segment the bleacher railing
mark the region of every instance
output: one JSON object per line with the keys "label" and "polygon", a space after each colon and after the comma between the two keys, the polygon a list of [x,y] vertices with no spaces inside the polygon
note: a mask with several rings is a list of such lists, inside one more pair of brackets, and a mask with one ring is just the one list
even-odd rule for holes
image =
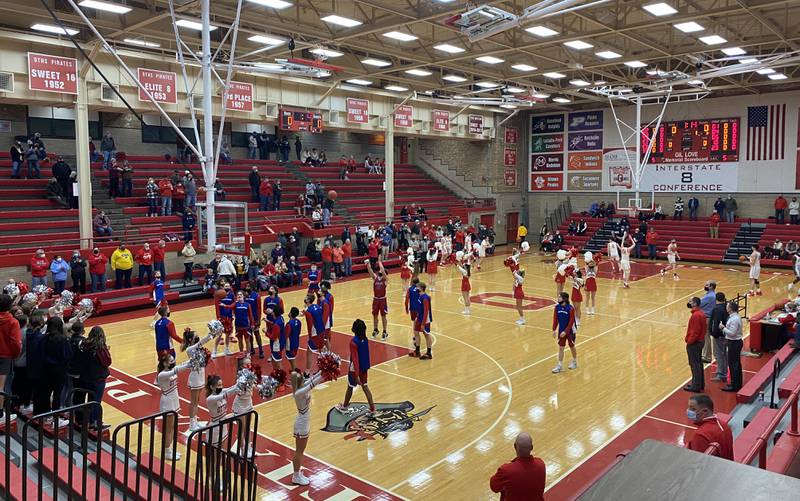
{"label": "bleacher railing", "polygon": [[553,231],[557,228],[571,216],[572,212],[571,200],[568,196],[567,199],[559,203],[559,204],[546,219],[548,228],[549,231]]}
{"label": "bleacher railing", "polygon": [[758,457],[758,467],[765,470],[767,466],[767,451],[770,439],[788,411],[791,411],[790,426],[786,432],[789,436],[800,437],[800,430],[798,426],[798,397],[800,394],[800,384],[792,392],[767,426],[757,438],[754,444],[742,458],[740,462],[743,464],[751,464],[757,455]]}

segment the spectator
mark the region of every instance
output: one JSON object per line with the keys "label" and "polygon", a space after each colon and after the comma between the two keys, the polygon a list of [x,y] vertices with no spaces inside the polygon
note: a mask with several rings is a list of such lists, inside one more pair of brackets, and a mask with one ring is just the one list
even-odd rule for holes
{"label": "spectator", "polygon": [[684,202],[681,197],[678,197],[674,204],[674,209],[673,220],[682,220],[682,216],[684,209]]}
{"label": "spectator", "polygon": [[185,242],[193,239],[194,231],[196,227],[196,218],[193,212],[187,210],[182,217],[182,226],[184,234],[183,238]]}
{"label": "spectator", "polygon": [[[138,286],[149,285],[153,280],[153,254],[149,243],[144,243],[142,248],[136,253],[135,260],[139,267],[138,270]],[[143,279],[146,274],[148,280],[144,281]]]}
{"label": "spectator", "polygon": [[186,192],[184,187],[182,181],[178,181],[174,186],[172,197],[173,203],[173,213],[178,214],[182,214],[185,212],[185,208]]}
{"label": "spectator", "polygon": [[376,173],[376,169],[370,156],[368,154],[365,158],[364,163],[364,168],[367,174],[374,174]]}
{"label": "spectator", "polygon": [[160,239],[157,244],[152,250],[153,254],[153,268],[154,272],[160,272],[162,279],[166,282],[167,275],[165,265],[166,242],[162,239]]}
{"label": "spectator", "polygon": [[112,253],[110,262],[112,270],[115,272],[115,289],[127,288],[131,288],[131,277],[134,260],[133,255],[129,249],[127,249],[124,242],[120,242],[118,248]]}
{"label": "spectator", "polygon": [[290,256],[287,265],[287,273],[289,277],[289,282],[290,286],[297,283],[298,285],[302,283],[302,272],[296,260],[295,256]]}
{"label": "spectator", "polygon": [[[32,340],[40,340],[43,335],[42,330],[45,324],[44,310],[32,310],[24,329],[20,324],[21,334],[21,353],[14,361],[14,363],[11,394],[15,396],[20,408],[20,412],[24,414],[30,414],[33,410],[32,401],[33,387],[31,383],[33,376],[28,368],[28,347]],[[8,340],[12,337],[3,334],[0,338]]]}
{"label": "spectator", "polygon": [[512,461],[499,467],[496,473],[490,478],[490,487],[493,492],[501,494],[500,501],[543,501],[546,482],[546,466],[542,459],[532,455],[533,446],[531,437],[528,433],[522,432],[517,435],[514,444],[516,456]]}
{"label": "spectator", "polygon": [[263,176],[259,186],[259,191],[260,211],[264,212],[270,209],[270,202],[272,195],[272,184],[267,176]]}
{"label": "spectator", "polygon": [[108,258],[100,252],[99,248],[95,247],[92,252],[92,255],[88,258],[91,283],[91,293],[106,291],[106,266],[108,262]]}
{"label": "spectator", "polygon": [[525,225],[521,223],[520,223],[517,230],[517,243],[521,244],[524,240],[525,242],[528,232],[528,231]]}
{"label": "spectator", "polygon": [[65,288],[67,275],[70,270],[69,264],[63,260],[60,255],[56,255],[50,265],[49,270],[51,273],[54,284],[53,289],[54,294],[59,295]]}
{"label": "spectator", "polygon": [[319,155],[316,149],[317,148],[312,148],[312,150],[309,155],[308,161],[315,167],[319,167],[320,165]]}
{"label": "spectator", "polygon": [[342,260],[343,268],[343,276],[352,276],[352,246],[350,238],[344,240],[341,248],[343,261]]}
{"label": "spectator", "polygon": [[302,194],[298,194],[298,196],[294,203],[294,207],[297,217],[301,217],[305,216],[305,203],[306,197]]}
{"label": "spectator", "polygon": [[272,250],[271,253],[271,261],[273,264],[277,262],[279,258],[283,258],[285,255],[285,251],[282,246],[282,245],[279,241]]}
{"label": "spectator", "polygon": [[[716,282],[712,280],[707,280],[704,285],[705,294],[701,299],[700,308],[701,310],[709,321],[709,326],[712,312],[715,305],[716,293]],[[704,338],[704,345],[702,353],[702,359],[704,363],[710,363],[712,358],[712,348],[713,344],[712,339],[707,332]]]}
{"label": "spectator", "polygon": [[712,308],[709,317],[709,335],[707,338],[713,343],[714,353],[716,360],[717,368],[715,373],[711,380],[719,382],[726,382],[728,369],[727,362],[727,346],[723,330],[728,317],[726,302],[726,298],[723,292],[715,292],[715,303]]}
{"label": "spectator", "polygon": [[110,219],[106,216],[105,211],[101,209],[98,213],[93,220],[93,224],[94,232],[98,237],[103,237],[103,236],[111,238],[113,231],[110,224]]}
{"label": "spectator", "polygon": [[152,177],[149,178],[145,188],[146,188],[146,197],[148,205],[147,217],[158,217],[158,208],[159,188]]}
{"label": "spectator", "polygon": [[686,443],[686,448],[703,454],[713,442],[720,445],[713,454],[718,457],[734,461],[733,434],[728,424],[718,418],[714,412],[714,404],[711,398],[705,394],[700,394],[689,397],[687,412],[687,417],[697,428],[692,436]]}
{"label": "spectator", "polygon": [[552,241],[553,245],[557,251],[563,244],[564,246],[564,239],[562,234],[560,234],[560,230],[556,229],[554,234],[553,235]]}
{"label": "spectator", "polygon": [[787,242],[785,250],[789,257],[791,257],[798,253],[798,250],[800,250],[800,248],[796,242],[795,243],[793,239],[791,239]]}
{"label": "spectator", "polygon": [[192,173],[187,171],[183,177],[182,181],[186,196],[184,210],[194,211],[197,201],[197,186],[196,181]]}
{"label": "spectator", "polygon": [[774,201],[775,219],[777,224],[784,224],[785,212],[788,207],[788,203],[781,193]]}
{"label": "spectator", "polygon": [[322,206],[323,210],[323,227],[326,227],[330,225],[330,219],[333,211],[333,207],[335,202],[331,199],[326,196]]}
{"label": "spectator", "polygon": [[306,250],[304,254],[310,261],[315,262],[321,262],[321,253],[317,250],[316,245],[316,240],[310,240],[306,246]]}
{"label": "spectator", "polygon": [[122,191],[121,196],[126,197],[133,197],[133,176],[134,170],[130,163],[127,159],[123,159],[121,167]]}
{"label": "spectator", "polygon": [[261,182],[261,177],[258,172],[258,167],[254,165],[251,167],[251,171],[248,176],[248,183],[251,189],[252,202],[260,202],[259,190]]}
{"label": "spectator", "polygon": [[713,212],[709,219],[709,226],[710,236],[713,240],[719,238],[719,226],[721,218],[717,212]]}
{"label": "spectator", "polygon": [[[41,373],[37,383],[34,387],[34,415],[47,413],[61,408],[61,394],[66,381],[68,363],[73,355],[69,341],[65,334],[66,330],[63,319],[57,316],[49,318],[46,324],[45,338],[41,341]],[[70,425],[69,421],[58,417],[57,427],[66,427]],[[48,418],[52,426],[52,418]]]}
{"label": "spectator", "polygon": [[298,135],[295,140],[294,145],[295,151],[297,158],[298,161],[301,161],[302,141],[301,143],[300,136]]}
{"label": "spectator", "polygon": [[264,160],[269,159],[268,140],[268,136],[266,132],[262,130],[262,132],[258,135],[257,139],[259,150],[259,159]]}
{"label": "spectator", "polygon": [[323,226],[323,212],[321,206],[317,205],[312,212],[311,217],[314,229],[321,229]]}
{"label": "spectator", "polygon": [[280,207],[282,191],[282,187],[280,179],[276,179],[273,183],[273,210],[277,211],[281,210]]}
{"label": "spectator", "polygon": [[250,160],[257,159],[259,154],[258,147],[258,138],[256,132],[251,132],[251,133],[248,139],[248,159]]}
{"label": "spectator", "polygon": [[339,176],[339,180],[349,180],[347,162],[345,155],[342,155],[339,162],[339,169],[340,167]]}
{"label": "spectator", "polygon": [[691,315],[688,324],[685,339],[688,360],[692,375],[691,383],[682,388],[686,391],[698,393],[704,391],[704,381],[702,353],[705,338],[708,327],[708,321],[706,316],[700,308],[700,298],[693,296],[687,305],[691,310]]}
{"label": "spectator", "polygon": [[720,197],[718,197],[714,203],[714,211],[718,213],[721,219],[723,219],[725,215],[724,213],[725,209],[725,201]]}
{"label": "spectator", "polygon": [[636,228],[632,236],[634,244],[634,248],[633,250],[634,254],[634,258],[641,259],[642,255],[641,249],[643,245],[646,245],[646,235],[641,232],[639,228]]}
{"label": "spectator", "polygon": [[193,277],[193,269],[196,251],[192,244],[192,239],[187,239],[180,253],[183,258],[184,269],[183,284],[185,286],[194,282]]}
{"label": "spectator", "polygon": [[419,206],[418,210],[417,211],[417,215],[421,221],[427,221],[427,216],[425,208],[423,206]]}
{"label": "spectator", "polygon": [[223,201],[225,201],[227,195],[222,184],[219,179],[217,179],[214,184],[214,188],[216,200]]}
{"label": "spectator", "polygon": [[738,205],[735,199],[729,194],[726,199],[724,203],[724,207],[725,211],[726,219],[728,223],[735,223],[735,214],[738,209]]}
{"label": "spectator", "polygon": [[101,405],[109,372],[108,368],[112,361],[110,352],[102,326],[94,326],[90,331],[87,338],[81,342],[77,349],[73,353],[73,359],[78,368],[78,376],[75,382],[75,388],[86,390],[85,392],[76,392],[72,404],[76,405],[88,401],[97,401],[98,405],[91,407],[89,418],[89,427],[97,432],[107,429],[109,425],[104,425],[102,421],[102,409]]}
{"label": "spectator", "polygon": [[223,141],[220,151],[220,157],[223,163],[228,164],[232,164],[233,162],[230,149],[227,141]]}
{"label": "spectator", "polygon": [[172,200],[174,185],[168,177],[164,177],[158,184],[159,192],[161,199],[162,216],[172,215]]}
{"label": "spectator", "polygon": [[788,203],[788,208],[790,219],[790,223],[794,225],[800,224],[800,202],[798,202],[796,197],[792,197],[792,201]]}
{"label": "spectator", "polygon": [[731,301],[726,304],[726,310],[727,314],[724,321],[721,322],[719,326],[724,334],[727,358],[727,365],[730,372],[730,383],[721,390],[727,392],[737,392],[741,389],[743,380],[741,360],[740,356],[743,346],[742,321],[738,313],[738,303]]}
{"label": "spectator", "polygon": [[689,218],[690,221],[697,221],[697,214],[699,206],[699,201],[696,196],[693,196],[688,200]]}
{"label": "spectator", "polygon": [[[13,302],[13,298],[7,294],[0,294],[0,388],[4,389],[7,377],[12,374],[12,368],[14,361],[22,352],[22,334],[19,321],[10,313]],[[4,397],[0,394],[0,409],[4,408]],[[1,417],[5,413],[0,413]],[[12,415],[10,419],[14,419]]]}
{"label": "spectator", "polygon": [[289,161],[289,155],[291,147],[289,142],[286,136],[284,136],[280,139],[279,148],[282,162],[285,163]]}
{"label": "spectator", "polygon": [[103,168],[108,169],[111,165],[111,161],[114,157],[114,154],[116,150],[115,142],[110,131],[106,132],[101,142],[101,152],[103,156]]}
{"label": "spectator", "polygon": [[571,219],[568,226],[568,235],[572,236],[576,234],[577,232],[577,224],[575,220]]}
{"label": "spectator", "polygon": [[343,265],[344,261],[344,253],[342,249],[334,242],[332,250],[332,259],[335,277],[340,278],[345,277]]}
{"label": "spectator", "polygon": [[237,272],[235,267],[228,255],[223,255],[220,259],[216,271],[219,278],[224,280],[229,283],[234,283]]}
{"label": "spectator", "polygon": [[22,145],[20,141],[16,140],[12,145],[10,149],[10,156],[12,163],[12,179],[20,179],[21,177],[19,174],[25,154]]}
{"label": "spectator", "polygon": [[348,173],[352,173],[355,172],[356,166],[356,162],[352,153],[347,161],[347,167]]}
{"label": "spectator", "polygon": [[330,280],[330,274],[333,264],[333,251],[331,245],[326,241],[320,253],[321,254],[322,268],[322,276],[324,280]]}
{"label": "spectator", "polygon": [[327,156],[325,152],[326,151],[320,151],[318,159],[318,166],[323,167],[327,165]]}
{"label": "spectator", "polygon": [[310,153],[307,148],[302,151],[302,152],[300,156],[300,160],[302,164],[306,166],[311,165],[311,157]]}
{"label": "spectator", "polygon": [[70,175],[72,170],[68,164],[64,161],[62,156],[58,156],[56,162],[52,168],[52,174],[57,180],[63,191],[65,198],[69,198],[70,193],[72,192],[70,180]]}
{"label": "spectator", "polygon": [[657,256],[657,245],[659,236],[655,228],[652,226],[646,235],[646,242],[648,246],[648,257],[652,260],[656,260]]}
{"label": "spectator", "polygon": [[47,199],[52,201],[58,204],[63,208],[69,208],[70,206],[69,202],[66,200],[65,195],[62,188],[57,179],[54,177],[49,180],[46,189]]}
{"label": "spectator", "polygon": [[40,179],[39,156],[38,149],[34,144],[30,144],[25,154],[25,158],[27,162],[28,166],[27,167],[28,171],[27,178],[30,179]]}
{"label": "spectator", "polygon": [[86,294],[86,275],[87,261],[81,256],[80,251],[75,250],[69,263],[72,282],[73,285],[72,290],[73,293]]}
{"label": "spectator", "polygon": [[400,211],[400,216],[402,221],[405,222],[409,222],[410,218],[409,217],[409,212],[408,207],[407,205],[403,205]]}

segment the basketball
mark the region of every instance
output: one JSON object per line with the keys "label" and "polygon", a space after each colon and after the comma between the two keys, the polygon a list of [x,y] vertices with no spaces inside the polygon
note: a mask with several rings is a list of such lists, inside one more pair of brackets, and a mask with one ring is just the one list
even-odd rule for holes
{"label": "basketball", "polygon": [[748,257],[744,255],[740,255],[739,258],[738,258],[741,263],[744,263],[748,261]]}
{"label": "basketball", "polygon": [[307,286],[309,282],[308,278],[303,277],[302,284],[305,286]]}
{"label": "basketball", "polygon": [[528,252],[530,249],[530,245],[527,241],[523,241],[521,245],[521,248],[523,252]]}
{"label": "basketball", "polygon": [[223,289],[216,289],[214,293],[214,298],[217,302],[227,296],[227,292]]}
{"label": "basketball", "polygon": [[334,190],[330,190],[328,193],[328,197],[329,199],[334,201],[337,199],[338,195],[338,193]]}

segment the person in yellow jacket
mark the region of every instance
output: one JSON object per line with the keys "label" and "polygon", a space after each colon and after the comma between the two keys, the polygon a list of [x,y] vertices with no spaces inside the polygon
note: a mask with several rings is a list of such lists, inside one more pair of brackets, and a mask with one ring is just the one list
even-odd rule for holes
{"label": "person in yellow jacket", "polygon": [[526,240],[526,237],[528,233],[528,231],[525,225],[524,224],[520,224],[517,231],[517,243],[521,243]]}
{"label": "person in yellow jacket", "polygon": [[112,254],[110,262],[112,270],[115,270],[115,289],[128,288],[132,288],[131,279],[132,269],[134,265],[134,258],[132,252],[126,248],[125,243],[121,242],[118,247]]}

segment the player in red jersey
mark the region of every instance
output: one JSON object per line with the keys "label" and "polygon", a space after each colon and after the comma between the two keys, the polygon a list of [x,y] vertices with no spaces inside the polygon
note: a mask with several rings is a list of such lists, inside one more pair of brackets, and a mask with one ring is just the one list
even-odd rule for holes
{"label": "player in red jersey", "polygon": [[381,261],[377,260],[378,271],[373,270],[369,259],[366,261],[368,273],[373,280],[373,301],[372,305],[373,327],[372,337],[376,337],[378,333],[378,317],[380,314],[383,328],[381,339],[388,339],[387,322],[388,304],[386,295],[388,283],[386,272]]}
{"label": "player in red jersey", "polygon": [[525,270],[520,270],[512,269],[512,274],[514,278],[513,295],[516,305],[516,309],[519,315],[519,319],[515,322],[519,325],[525,325],[525,320],[522,306],[522,302],[524,298],[524,293],[522,285],[524,281]]}
{"label": "player in red jersey", "polygon": [[428,280],[430,283],[430,290],[435,291],[436,278],[438,273],[438,260],[439,256],[438,247],[435,247],[442,245],[437,242],[434,247],[428,250],[426,258],[426,272],[428,276]]}
{"label": "player in red jersey", "polygon": [[466,257],[463,251],[459,251],[456,253],[457,265],[457,270],[462,274],[461,287],[461,291],[464,308],[462,314],[467,315],[471,315],[470,304],[470,293],[471,289],[470,276],[470,266],[466,262]]}

